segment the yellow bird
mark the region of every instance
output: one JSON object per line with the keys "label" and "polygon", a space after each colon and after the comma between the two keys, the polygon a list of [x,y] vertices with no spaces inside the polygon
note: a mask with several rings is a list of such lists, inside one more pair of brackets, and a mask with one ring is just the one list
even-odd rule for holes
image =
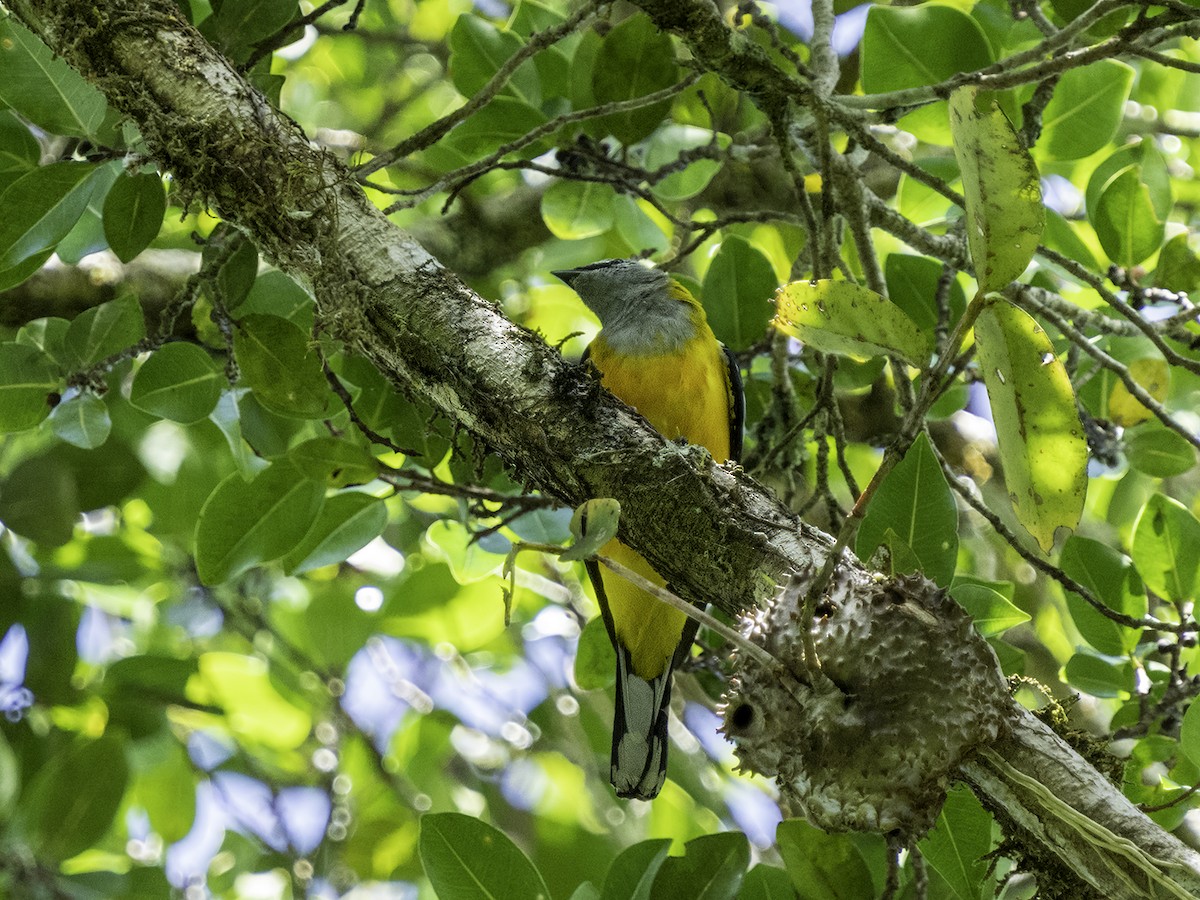
{"label": "yellow bird", "polygon": [[[583,354],[600,373],[602,384],[643,416],[668,439],[682,439],[704,446],[718,462],[740,458],[744,407],[740,373],[733,355],[716,340],[700,303],[665,272],[635,260],[615,259],[553,273],[573,288],[601,321],[602,329]],[[672,668],[687,657],[696,629],[694,620],[592,562],[588,569],[617,658],[617,686],[610,776],[618,796],[648,800],[658,795],[666,777],[667,735]],[[666,584],[641,555],[614,539],[600,551],[660,585]]]}

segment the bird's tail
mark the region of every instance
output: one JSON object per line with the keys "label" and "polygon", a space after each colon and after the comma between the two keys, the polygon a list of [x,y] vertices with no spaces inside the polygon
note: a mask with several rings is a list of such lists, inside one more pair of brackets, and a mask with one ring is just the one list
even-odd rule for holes
{"label": "bird's tail", "polygon": [[618,644],[616,690],[611,762],[611,780],[619,797],[649,800],[657,796],[665,781],[667,761],[669,713],[672,667],[668,665],[660,675],[648,681],[634,673],[629,651]]}

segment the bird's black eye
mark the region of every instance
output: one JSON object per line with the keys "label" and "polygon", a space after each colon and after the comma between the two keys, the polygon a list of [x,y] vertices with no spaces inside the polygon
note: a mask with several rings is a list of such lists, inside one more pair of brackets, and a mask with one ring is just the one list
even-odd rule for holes
{"label": "bird's black eye", "polygon": [[742,731],[747,730],[754,723],[756,716],[756,712],[753,706],[747,703],[742,703],[734,709],[730,717],[730,723],[733,728]]}

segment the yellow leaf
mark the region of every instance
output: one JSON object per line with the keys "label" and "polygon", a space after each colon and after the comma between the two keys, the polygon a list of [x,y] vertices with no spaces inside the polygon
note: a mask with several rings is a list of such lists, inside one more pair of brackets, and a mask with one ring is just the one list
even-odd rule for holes
{"label": "yellow leaf", "polygon": [[[1164,359],[1157,357],[1149,357],[1136,360],[1129,364],[1130,375],[1152,398],[1160,402],[1166,397],[1170,379],[1169,366]],[[1133,396],[1123,382],[1117,380],[1110,394],[1108,401],[1108,414],[1113,423],[1122,427],[1130,427],[1151,418],[1152,413]]]}

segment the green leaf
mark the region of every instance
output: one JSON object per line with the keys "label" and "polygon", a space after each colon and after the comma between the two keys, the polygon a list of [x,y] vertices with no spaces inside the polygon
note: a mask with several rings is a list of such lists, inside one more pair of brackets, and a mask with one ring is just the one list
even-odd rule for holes
{"label": "green leaf", "polygon": [[1192,702],[1184,714],[1180,729],[1179,748],[1194,765],[1200,766],[1200,704]]}
{"label": "green leaf", "polygon": [[618,195],[614,200],[614,219],[617,232],[628,246],[631,255],[648,255],[652,253],[661,253],[669,247],[669,239],[662,228],[648,212],[650,208],[646,202],[626,195]]}
{"label": "green leaf", "polygon": [[152,828],[166,843],[180,840],[190,832],[194,824],[196,807],[196,777],[193,766],[183,745],[171,739],[161,739],[149,746],[141,745],[142,754],[129,793],[129,802],[146,810]]}
{"label": "green leaf", "polygon": [[643,841],[626,848],[611,863],[606,876],[601,896],[602,900],[654,900],[653,887],[656,876],[666,859],[671,843],[669,838]]}
{"label": "green leaf", "polygon": [[927,436],[922,432],[911,446],[904,457],[885,478],[870,502],[858,533],[856,551],[860,558],[867,559],[882,542],[885,531],[890,528],[910,547],[926,576],[940,585],[948,585],[954,573],[958,553],[957,510],[953,495]]}
{"label": "green leaf", "polygon": [[1126,433],[1125,452],[1131,467],[1152,477],[1165,478],[1181,475],[1191,469],[1196,463],[1195,449],[1188,441],[1176,432],[1158,423],[1149,423]]}
{"label": "green leaf", "polygon": [[503,556],[486,549],[475,539],[476,535],[461,522],[451,519],[439,519],[426,530],[427,550],[433,558],[442,560],[449,565],[458,584],[469,584],[489,577],[503,565]]}
{"label": "green leaf", "polygon": [[276,316],[253,314],[240,319],[234,335],[234,349],[243,379],[265,408],[281,415],[302,418],[321,418],[328,414],[330,403],[330,391],[316,350],[309,347],[309,338],[300,328],[285,319]]}
{"label": "green leaf", "polygon": [[[714,133],[710,130],[689,125],[665,124],[654,132],[647,146],[644,162],[645,168],[651,172],[674,163],[683,153],[714,143]],[[675,201],[689,199],[702,192],[722,166],[720,157],[713,159],[703,158],[695,160],[679,171],[675,171],[651,185],[653,192],[663,199]],[[727,149],[731,143],[729,136],[718,132],[715,136],[715,142],[719,152]]]}
{"label": "green leaf", "polygon": [[58,464],[58,460],[47,454],[29,458],[18,464],[0,485],[0,519],[8,528],[40,545],[51,547],[60,546],[70,541],[82,509],[78,488],[71,472]]}
{"label": "green leaf", "polygon": [[1111,179],[1101,193],[1097,207],[1088,213],[1102,247],[1111,260],[1122,267],[1131,268],[1156,252],[1162,244],[1165,233],[1165,224],[1156,213],[1148,185],[1143,182],[1141,168],[1132,164]]}
{"label": "green leaf", "polygon": [[[450,132],[446,139],[447,144],[467,155],[483,154],[516,140],[546,122],[546,117],[541,111],[525,102],[511,97],[498,96]],[[524,147],[520,154],[527,157],[538,155],[546,145],[544,139]]]}
{"label": "green leaf", "polygon": [[51,428],[55,435],[65,442],[84,449],[93,449],[102,445],[108,438],[112,425],[107,405],[102,399],[89,392],[83,392],[58,404],[51,413],[49,419]]}
{"label": "green leaf", "polygon": [[554,236],[564,240],[574,240],[603,234],[614,225],[614,194],[612,188],[607,185],[592,182],[561,180],[550,185],[542,195],[541,206],[542,218]]}
{"label": "green leaf", "polygon": [[213,585],[233,578],[252,567],[281,557],[298,544],[320,512],[324,497],[324,486],[304,477],[289,463],[277,461],[262,471],[247,484],[237,472],[225,478],[210,495],[200,513],[195,532],[195,551],[197,571],[203,584]]}
{"label": "green leaf", "polygon": [[[265,273],[264,279],[273,278],[278,280],[277,284],[265,285],[259,304],[252,304],[254,289],[258,284],[259,253],[253,241],[242,232],[226,239],[237,241],[237,246],[219,267],[217,278],[217,289],[226,307],[242,316],[257,312],[283,317],[303,328],[311,327],[311,320],[302,323],[295,314],[296,292],[304,302],[310,301],[306,293],[291,279],[279,272]],[[219,242],[209,241],[202,254],[205,263],[212,264],[213,256],[224,249]],[[282,292],[287,299],[279,297]]]}
{"label": "green leaf", "polygon": [[36,168],[40,159],[41,148],[26,124],[18,119],[10,110],[0,110],[0,193],[18,178]]}
{"label": "green leaf", "polygon": [[156,174],[121,174],[109,191],[103,205],[103,222],[105,238],[109,246],[122,262],[127,263],[144,250],[157,235],[162,226],[166,208],[166,197],[161,178]]}
{"label": "green leaf", "polygon": [[614,684],[616,660],[615,652],[601,616],[596,616],[589,620],[581,632],[577,646],[574,664],[574,680],[580,689],[585,691],[610,689]]}
{"label": "green leaf", "polygon": [[890,525],[884,531],[870,561],[872,565],[889,575],[905,574],[915,572],[921,569],[920,561],[911,547]]}
{"label": "green leaf", "polygon": [[103,217],[103,207],[109,192],[122,171],[122,165],[117,159],[100,165],[88,180],[92,190],[86,207],[70,231],[54,248],[54,252],[62,262],[72,266],[76,265],[86,256],[109,248],[104,234]]}
{"label": "green leaf", "polygon": [[1165,221],[1171,213],[1173,201],[1172,179],[1164,157],[1149,140],[1124,146],[1113,153],[1096,168],[1088,180],[1085,195],[1085,206],[1090,219],[1099,208],[1101,195],[1108,186],[1131,166],[1138,170],[1138,178],[1146,186],[1156,217]]}
{"label": "green leaf", "polygon": [[975,87],[955,89],[950,98],[950,119],[954,142],[954,152],[962,174],[968,244],[980,292],[984,294],[1000,290],[1023,273],[1038,246],[1045,225],[1038,170],[1012,125],[994,100],[982,97]]}
{"label": "green leaf", "polygon": [[1043,128],[1037,147],[1040,154],[1049,160],[1073,160],[1089,156],[1109,144],[1120,124],[1133,80],[1134,70],[1124,63],[1110,59],[1102,59],[1090,65],[1065,71],[1055,87],[1053,96],[1042,115]]}
{"label": "green leaf", "polygon": [[348,440],[327,435],[304,442],[288,451],[288,457],[301,473],[312,479],[325,483],[330,487],[338,488],[370,482],[379,474],[380,466],[368,450]]}
{"label": "green leaf", "polygon": [[1032,318],[1007,302],[992,303],[980,314],[974,329],[980,365],[991,404],[1006,486],[1019,520],[1045,550],[1050,550],[1058,527],[1074,529],[1081,517],[1087,486],[1087,449],[1071,383],[1047,336]]}
{"label": "green leaf", "polygon": [[[888,254],[885,264],[885,277],[890,300],[911,318],[918,328],[927,333],[932,333],[937,324],[936,293],[942,273],[942,263],[930,258],[897,253]],[[966,298],[960,283],[956,279],[951,282],[948,296],[949,304],[949,325],[961,318],[966,306]]]}
{"label": "green leaf", "polygon": [[744,350],[763,338],[773,315],[771,299],[778,286],[774,270],[766,256],[742,237],[732,236],[724,240],[706,272],[702,292],[702,299],[709,323],[718,339],[733,350]]}
{"label": "green leaf", "polygon": [[126,296],[89,309],[77,316],[69,326],[64,339],[64,353],[71,368],[81,369],[101,361],[138,343],[145,335],[145,324],[142,309],[135,297]]}
{"label": "green leaf", "polygon": [[[1094,540],[1073,535],[1064,544],[1059,563],[1065,573],[1090,591],[1093,596],[1114,611],[1135,618],[1145,617],[1148,608],[1144,586],[1130,560],[1114,548]],[[1126,655],[1135,648],[1141,635],[1140,630],[1120,625],[1096,610],[1081,597],[1072,592],[1066,592],[1068,607],[1075,626],[1090,645],[1102,653],[1114,656]]]}
{"label": "green leaf", "polygon": [[473,817],[457,813],[430,813],[421,817],[418,850],[422,864],[437,896],[465,900],[549,900],[550,893],[540,874],[528,858],[503,832]]}
{"label": "green leaf", "polygon": [[820,351],[862,357],[881,355],[896,355],[918,367],[928,363],[930,351],[929,337],[897,306],[869,289],[850,282],[826,280],[792,282],[776,293],[776,326]]}
{"label": "green leaf", "polygon": [[204,349],[194,344],[175,342],[166,345],[153,352],[137,370],[131,388],[130,401],[136,407],[157,416],[186,424],[192,424],[206,418],[215,407],[226,381],[224,374]]}
{"label": "green leaf", "polygon": [[985,637],[995,636],[1010,628],[1030,620],[1031,616],[1023,611],[1002,594],[989,586],[969,581],[960,582],[956,579],[950,590],[951,595],[971,616],[978,631]]}
{"label": "green leaf", "polygon": [[289,23],[298,12],[296,0],[224,0],[213,4],[214,15],[207,26],[215,29],[216,38],[225,49],[238,59],[248,58],[250,48],[257,42],[271,35]]}
{"label": "green leaf", "polygon": [[992,848],[992,816],[983,808],[970,790],[960,785],[949,791],[935,827],[920,843],[921,854],[933,869],[940,874],[956,900],[978,900],[984,882],[988,880],[989,863],[983,858]]}
{"label": "green leaf", "polygon": [[291,575],[342,562],[382,533],[388,520],[386,504],[381,500],[362,493],[349,492],[327,498],[311,528],[296,547],[284,555],[281,562],[285,572]]}
{"label": "green leaf", "polygon": [[725,832],[701,836],[686,842],[684,857],[668,857],[663,863],[654,882],[652,896],[656,900],[736,900],[750,860],[749,843],[745,835],[739,832]]}
{"label": "green leaf", "polygon": [[34,257],[52,250],[71,230],[88,205],[95,185],[90,176],[101,170],[90,163],[76,162],[58,162],[32,170],[15,181],[0,195],[0,207],[6,211],[0,222],[0,271],[12,269]]}
{"label": "green leaf", "polygon": [[[470,97],[478,93],[508,60],[521,49],[523,43],[519,36],[509,31],[502,31],[480,17],[472,15],[460,15],[449,37],[450,56],[449,71],[454,85],[463,96]],[[538,107],[542,100],[541,82],[531,60],[525,62],[514,71],[502,91],[529,106]]]}
{"label": "green leaf", "polygon": [[41,349],[54,363],[64,364],[65,356],[65,339],[70,323],[67,319],[56,317],[44,317],[27,323],[20,328],[16,337],[17,343]]}
{"label": "green leaf", "polygon": [[[644,13],[639,13],[626,19],[606,34],[595,58],[591,85],[594,102],[600,104],[631,100],[670,87],[677,82],[679,73],[675,60],[675,50],[670,36],[658,30]],[[663,120],[671,104],[667,100],[626,112],[609,115],[600,120],[600,125],[624,145],[633,144],[650,134]]]}
{"label": "green leaf", "polygon": [[793,884],[802,900],[867,900],[877,895],[868,866],[850,836],[842,834],[828,834],[800,819],[786,819],[778,827],[776,836],[779,852]]}
{"label": "green leaf", "polygon": [[587,501],[575,509],[569,528],[576,542],[559,557],[564,561],[580,561],[599,553],[602,547],[617,534],[621,506],[617,500],[609,498],[598,498]]}
{"label": "green leaf", "polygon": [[100,840],[112,824],[124,795],[129,778],[129,770],[122,744],[114,737],[106,735],[96,740],[77,743],[56,754],[37,772],[21,799],[17,814],[28,836],[26,847],[39,858],[51,861],[61,861],[84,851]]}
{"label": "green leaf", "polygon": [[1135,677],[1132,664],[1127,661],[1123,663],[1115,663],[1087,653],[1077,653],[1070,658],[1064,668],[1064,680],[1072,687],[1095,697],[1125,699],[1132,695],[1135,688]]}
{"label": "green leaf", "polygon": [[934,4],[910,7],[872,6],[868,12],[862,43],[862,83],[864,92],[875,93],[936,84],[958,73],[984,68],[993,61],[990,46],[979,24],[959,8]]}
{"label": "green leaf", "polygon": [[1134,562],[1147,587],[1157,595],[1174,603],[1180,603],[1194,598],[1197,586],[1197,573],[1200,566],[1200,521],[1185,507],[1177,501],[1161,494],[1154,494],[1144,505],[1134,525],[1131,553]]}
{"label": "green leaf", "polygon": [[759,864],[749,871],[744,880],[739,900],[796,900],[797,895],[786,870],[763,864]]}
{"label": "green leaf", "polygon": [[2,343],[0,347],[0,433],[20,431],[36,426],[52,412],[48,396],[61,388],[61,377],[57,366],[46,354],[36,347],[15,343]]}
{"label": "green leaf", "polygon": [[104,121],[107,109],[104,97],[63,60],[57,56],[31,32],[10,15],[0,19],[0,70],[5,74],[0,80],[0,100],[30,121],[54,134],[83,137],[94,135]]}
{"label": "green leaf", "polygon": [[1154,285],[1174,291],[1194,292],[1200,288],[1200,258],[1190,250],[1188,233],[1179,233],[1166,242],[1160,255],[1154,275]]}
{"label": "green leaf", "polygon": [[312,716],[289,702],[278,692],[272,682],[267,664],[262,658],[227,652],[207,652],[200,655],[198,665],[200,684],[195,686],[194,691],[224,709],[227,726],[240,743],[247,743],[278,751],[291,751],[301,746],[309,736],[313,725]]}

